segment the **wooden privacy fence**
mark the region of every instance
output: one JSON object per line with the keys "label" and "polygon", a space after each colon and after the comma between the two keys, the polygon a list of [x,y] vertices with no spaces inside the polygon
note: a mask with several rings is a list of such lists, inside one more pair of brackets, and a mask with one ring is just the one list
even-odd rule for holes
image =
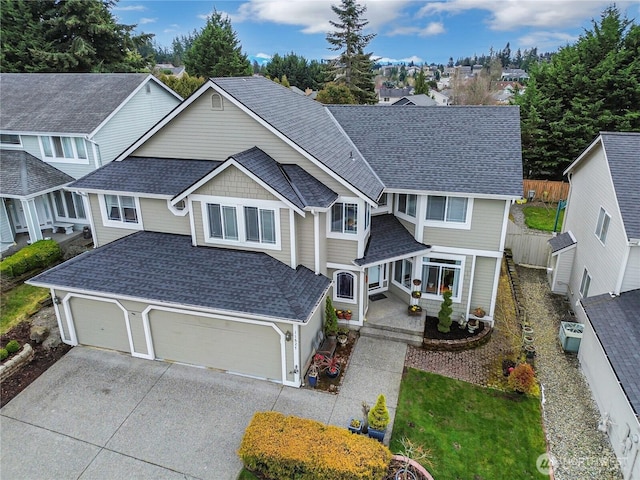
{"label": "wooden privacy fence", "polygon": [[507,226],[506,242],[505,247],[511,249],[513,254],[513,259],[516,264],[523,264],[546,267],[548,254],[549,250],[548,241],[552,236],[551,234],[539,233],[534,233],[530,231],[526,231],[514,223],[510,220]]}
{"label": "wooden privacy fence", "polygon": [[561,200],[566,200],[569,192],[569,183],[560,181],[523,179],[523,197],[530,200],[529,192],[535,192],[533,200],[558,203]]}

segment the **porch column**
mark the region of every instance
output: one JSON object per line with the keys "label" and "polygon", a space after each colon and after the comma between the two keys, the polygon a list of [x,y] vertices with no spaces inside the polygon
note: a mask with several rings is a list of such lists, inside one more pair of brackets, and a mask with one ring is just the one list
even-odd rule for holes
{"label": "porch column", "polygon": [[41,231],[35,203],[35,199],[30,199],[28,200],[21,200],[22,205],[31,243],[34,243],[39,240],[43,239],[42,231]]}

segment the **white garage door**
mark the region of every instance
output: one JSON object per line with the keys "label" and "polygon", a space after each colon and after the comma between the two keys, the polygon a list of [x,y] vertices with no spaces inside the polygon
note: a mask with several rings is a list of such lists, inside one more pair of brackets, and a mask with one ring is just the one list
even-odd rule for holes
{"label": "white garage door", "polygon": [[151,333],[156,358],[220,369],[226,371],[279,381],[282,381],[280,336],[272,327],[159,310],[153,310],[148,313]]}
{"label": "white garage door", "polygon": [[79,344],[93,346],[131,353],[125,318],[123,310],[115,303],[77,297],[72,297],[69,302],[77,338]]}

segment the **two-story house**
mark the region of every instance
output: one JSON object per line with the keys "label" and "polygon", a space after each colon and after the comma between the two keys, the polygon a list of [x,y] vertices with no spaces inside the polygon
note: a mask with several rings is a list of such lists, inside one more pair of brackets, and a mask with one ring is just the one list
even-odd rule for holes
{"label": "two-story house", "polygon": [[568,295],[578,320],[585,327],[579,351],[581,365],[603,417],[602,427],[609,434],[613,448],[620,460],[625,479],[640,478],[640,424],[637,419],[640,412],[640,322],[637,317],[640,306],[640,148],[640,133],[602,132],[565,171],[570,183],[570,189],[562,233],[550,240],[548,279],[553,292]]}
{"label": "two-story house", "polygon": [[63,190],[64,185],[87,174],[112,160],[127,147],[181,102],[182,98],[151,75],[143,74],[36,74],[4,73],[0,75],[0,158],[2,163],[0,181],[0,252],[12,246],[17,234],[28,233],[31,242],[43,239],[42,231],[60,225],[70,232],[89,224],[86,200],[76,193]]}
{"label": "two-story house", "polygon": [[509,207],[522,191],[519,110],[515,107],[427,107],[325,106],[261,77],[211,79],[112,162],[68,186],[69,190],[88,196],[97,249],[35,277],[30,283],[51,288],[64,341],[124,351],[138,357],[185,362],[298,386],[322,336],[325,300],[330,295],[336,308],[353,311],[348,326],[359,329],[377,305],[369,297],[383,291],[406,302],[398,312],[399,324],[406,315],[414,279],[421,280],[423,308],[435,316],[445,290],[452,290],[456,319],[481,305],[488,313],[484,320],[492,323]]}

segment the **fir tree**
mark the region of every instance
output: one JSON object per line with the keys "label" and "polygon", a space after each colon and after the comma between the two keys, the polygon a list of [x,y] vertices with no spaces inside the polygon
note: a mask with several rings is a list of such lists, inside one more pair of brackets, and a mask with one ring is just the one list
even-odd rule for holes
{"label": "fir tree", "polygon": [[446,290],[443,294],[443,301],[438,316],[439,321],[438,324],[438,330],[443,333],[446,333],[450,331],[450,327],[452,323],[451,315],[453,311],[452,306],[451,308],[452,302],[451,298],[452,294],[451,290]]}

